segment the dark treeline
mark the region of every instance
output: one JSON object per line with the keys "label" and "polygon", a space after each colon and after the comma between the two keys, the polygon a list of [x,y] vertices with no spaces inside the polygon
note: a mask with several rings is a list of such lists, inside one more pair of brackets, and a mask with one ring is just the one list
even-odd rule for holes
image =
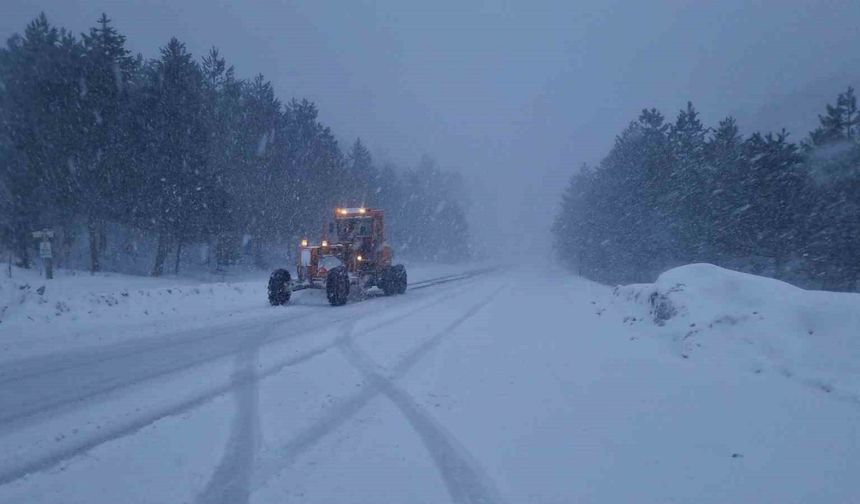
{"label": "dark treeline", "polygon": [[820,126],[799,144],[790,142],[786,132],[742,136],[734,119],[726,118],[714,128],[704,127],[691,103],[670,124],[656,109],[646,110],[617,137],[613,148],[596,168],[584,168],[572,177],[554,227],[556,249],[562,259],[573,269],[590,278],[610,283],[648,281],[667,268],[694,262],[707,262],[740,270],[777,277],[815,288],[854,290],[860,277],[860,123],[854,91],[849,87],[820,117]]}
{"label": "dark treeline", "polygon": [[95,272],[105,267],[106,260],[148,262],[147,271],[158,276],[169,268],[178,271],[183,251],[194,245],[212,268],[247,260],[262,268],[275,253],[281,262],[299,236],[317,237],[333,205],[375,205],[386,209],[393,246],[415,258],[453,260],[448,242],[464,243],[467,237],[462,181],[455,175],[441,170],[425,155],[415,170],[403,171],[391,166],[377,167],[365,145],[358,139],[344,154],[330,129],[319,122],[317,106],[305,100],[280,101],[262,74],[248,80],[240,79],[216,49],[196,61],[179,40],[171,38],[155,60],[133,55],[125,48],[125,39],[103,15],[94,28],[79,37],[51,25],[42,14],[0,48],[0,247],[9,250],[21,266],[31,266],[35,243],[29,233],[47,226],[56,230],[55,248],[60,264],[75,265],[74,250],[85,250],[87,266]]}

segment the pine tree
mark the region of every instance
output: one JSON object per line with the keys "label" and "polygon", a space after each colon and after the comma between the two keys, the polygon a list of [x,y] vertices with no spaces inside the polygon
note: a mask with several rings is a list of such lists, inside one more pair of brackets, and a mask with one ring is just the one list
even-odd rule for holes
{"label": "pine tree", "polygon": [[709,225],[711,221],[700,212],[708,202],[707,188],[710,184],[711,173],[705,159],[707,130],[703,125],[692,103],[688,102],[685,110],[680,111],[675,123],[669,130],[668,137],[672,151],[672,169],[668,185],[667,207],[673,215],[672,220],[675,224],[675,232],[681,248],[678,259],[682,262],[695,262],[704,260],[711,256],[713,231]]}
{"label": "pine tree", "polygon": [[754,196],[749,208],[745,213],[747,227],[751,235],[746,237],[754,247],[753,252],[772,258],[777,274],[781,274],[790,253],[797,248],[800,223],[800,216],[807,211],[806,184],[805,175],[800,166],[802,159],[798,151],[797,146],[787,141],[788,134],[784,130],[776,135],[770,133],[763,135],[755,132],[745,143],[745,156],[749,165],[748,177],[743,183],[749,187]]}
{"label": "pine tree", "polygon": [[370,152],[364,145],[358,137],[354,143],[347,157],[347,167],[350,177],[350,183],[354,188],[354,197],[357,202],[363,205],[367,205],[371,204],[373,196],[371,189],[371,185],[377,176],[376,169],[373,164],[373,160]]}
{"label": "pine tree", "polygon": [[4,184],[13,196],[9,204],[12,215],[8,229],[22,265],[29,266],[28,244],[30,231],[47,226],[58,228],[70,225],[76,203],[74,188],[69,182],[70,175],[77,169],[81,134],[80,123],[80,45],[69,32],[51,26],[44,13],[28,24],[23,35],[10,38],[3,56],[3,141],[14,154],[6,154],[14,160],[6,168]]}
{"label": "pine tree", "polygon": [[134,60],[125,46],[125,37],[121,35],[111,26],[106,14],[102,14],[96,26],[83,36],[83,73],[81,94],[82,108],[82,127],[85,134],[81,140],[82,149],[80,163],[75,179],[78,192],[76,198],[81,204],[80,212],[86,216],[90,245],[90,270],[94,272],[101,270],[99,256],[105,245],[104,220],[118,217],[115,209],[122,207],[120,196],[123,191],[121,187],[127,182],[124,178],[128,156],[127,145],[128,139],[125,124],[129,103],[126,87],[134,71]]}
{"label": "pine tree", "polygon": [[671,147],[668,138],[669,127],[660,113],[654,109],[642,111],[637,121],[633,122],[617,139],[611,151],[599,166],[595,186],[602,193],[596,202],[604,216],[605,234],[595,245],[601,249],[595,253],[603,256],[605,280],[612,281],[622,278],[645,278],[672,260],[676,231],[671,225],[671,202],[668,197],[673,168]]}
{"label": "pine tree", "polygon": [[286,221],[295,232],[306,236],[318,233],[333,206],[346,206],[352,204],[349,185],[342,182],[348,178],[343,156],[331,130],[317,121],[318,111],[314,104],[306,100],[292,100],[287,107],[285,119],[288,123],[284,144],[290,183],[287,189],[286,201],[294,203],[293,211]]}
{"label": "pine tree", "polygon": [[215,254],[216,269],[229,265],[237,260],[242,231],[239,225],[242,216],[238,206],[240,201],[235,182],[242,179],[233,172],[241,165],[243,152],[241,143],[243,110],[242,95],[243,83],[236,79],[234,68],[228,65],[214,46],[202,60],[201,68],[204,79],[204,106],[208,133],[207,164],[212,174],[213,188],[211,211],[207,220],[205,233]]}
{"label": "pine tree", "polygon": [[[462,251],[466,248],[468,229],[466,218],[466,202],[463,197],[463,181],[459,175],[441,169],[433,158],[426,154],[421,157],[416,168],[406,173],[403,179],[403,188],[404,198],[400,223],[400,242],[404,250],[413,257],[429,260],[446,261],[455,261],[463,256]],[[449,245],[452,241],[463,245],[453,250]]]}
{"label": "pine tree", "polygon": [[262,254],[263,245],[271,240],[272,236],[276,235],[283,215],[277,200],[282,193],[285,182],[273,163],[277,126],[281,105],[275,97],[272,86],[262,75],[257,75],[254,80],[246,85],[242,91],[244,113],[241,123],[241,180],[236,181],[243,189],[240,199],[244,204],[244,217],[248,223],[247,232],[251,237],[252,256],[256,265],[262,268],[265,264]]}
{"label": "pine tree", "polygon": [[708,165],[713,169],[713,175],[707,197],[706,214],[702,216],[711,220],[713,256],[711,260],[718,263],[739,254],[748,241],[749,231],[741,225],[745,214],[753,199],[748,187],[744,184],[746,176],[746,165],[742,162],[743,142],[735,118],[729,117],[720,121],[707,144],[706,156]]}
{"label": "pine tree", "polygon": [[857,109],[857,100],[852,87],[848,87],[846,91],[839,94],[835,105],[827,104],[825,115],[819,115],[820,126],[810,134],[810,140],[812,144],[818,146],[846,140],[854,141],[858,136],[858,125],[860,125],[860,116]]}
{"label": "pine tree", "polygon": [[595,276],[600,274],[600,257],[596,253],[597,244],[601,241],[598,235],[602,228],[597,220],[602,213],[596,213],[590,197],[595,193],[595,172],[585,164],[571,178],[562,198],[561,208],[552,228],[555,248],[564,264],[581,275]]}
{"label": "pine tree", "polygon": [[205,203],[201,198],[209,186],[206,149],[208,136],[203,108],[203,89],[202,76],[198,66],[181,42],[173,37],[161,51],[161,57],[154,65],[148,92],[149,120],[147,124],[150,168],[147,174],[147,187],[150,218],[159,237],[152,276],[161,276],[168,249],[173,244],[177,245],[177,266],[182,244],[191,238],[198,227],[196,222]]}
{"label": "pine tree", "polygon": [[390,163],[385,163],[374,183],[374,192],[376,204],[386,212],[386,237],[392,244],[398,244],[402,241],[398,238],[408,236],[409,230],[405,225],[405,218],[404,213],[406,196],[402,180],[396,167]]}
{"label": "pine tree", "polygon": [[847,91],[837,96],[836,105],[826,105],[826,113],[819,116],[821,125],[812,133],[806,147],[808,169],[816,184],[809,189],[814,195],[814,206],[805,223],[804,252],[808,260],[807,268],[808,274],[822,281],[825,287],[842,290],[853,290],[857,288],[860,277],[860,265],[856,259],[860,249],[860,158],[860,137],[857,133],[859,119],[853,88],[849,87]]}

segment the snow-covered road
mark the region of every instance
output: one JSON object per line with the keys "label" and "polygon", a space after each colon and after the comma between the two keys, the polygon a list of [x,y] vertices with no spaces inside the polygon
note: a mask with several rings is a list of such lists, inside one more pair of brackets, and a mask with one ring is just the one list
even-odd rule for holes
{"label": "snow-covered road", "polygon": [[569,276],[503,269],[411,286],[406,295],[328,307],[321,292],[303,292],[286,308],[237,308],[235,313],[212,313],[212,323],[127,340],[111,338],[103,345],[8,360],[0,364],[0,502],[72,503],[117,502],[163,503],[380,502],[852,502],[860,498],[860,407],[766,369],[753,371],[720,353],[682,358],[647,327],[628,325],[609,288]]}

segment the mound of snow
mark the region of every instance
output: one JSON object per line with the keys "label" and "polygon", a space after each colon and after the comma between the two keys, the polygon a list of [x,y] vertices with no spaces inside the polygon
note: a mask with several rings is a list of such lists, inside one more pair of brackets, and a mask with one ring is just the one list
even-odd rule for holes
{"label": "mound of snow", "polygon": [[710,355],[716,352],[728,352],[730,357],[751,358],[755,373],[769,367],[805,383],[854,401],[860,401],[860,294],[810,291],[776,280],[724,269],[710,264],[692,264],[672,269],[664,273],[652,284],[639,284],[617,287],[614,294],[628,308],[625,323],[632,324],[644,322],[656,324],[658,334],[669,339],[683,357],[690,358],[696,354]]}

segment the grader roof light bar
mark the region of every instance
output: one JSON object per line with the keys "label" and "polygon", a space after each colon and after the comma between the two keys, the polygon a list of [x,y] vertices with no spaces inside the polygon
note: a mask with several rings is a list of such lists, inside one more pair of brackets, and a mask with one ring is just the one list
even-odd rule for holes
{"label": "grader roof light bar", "polygon": [[339,208],[336,210],[336,214],[341,215],[345,215],[358,214],[362,215],[367,213],[367,209],[364,207],[358,207],[356,208]]}

